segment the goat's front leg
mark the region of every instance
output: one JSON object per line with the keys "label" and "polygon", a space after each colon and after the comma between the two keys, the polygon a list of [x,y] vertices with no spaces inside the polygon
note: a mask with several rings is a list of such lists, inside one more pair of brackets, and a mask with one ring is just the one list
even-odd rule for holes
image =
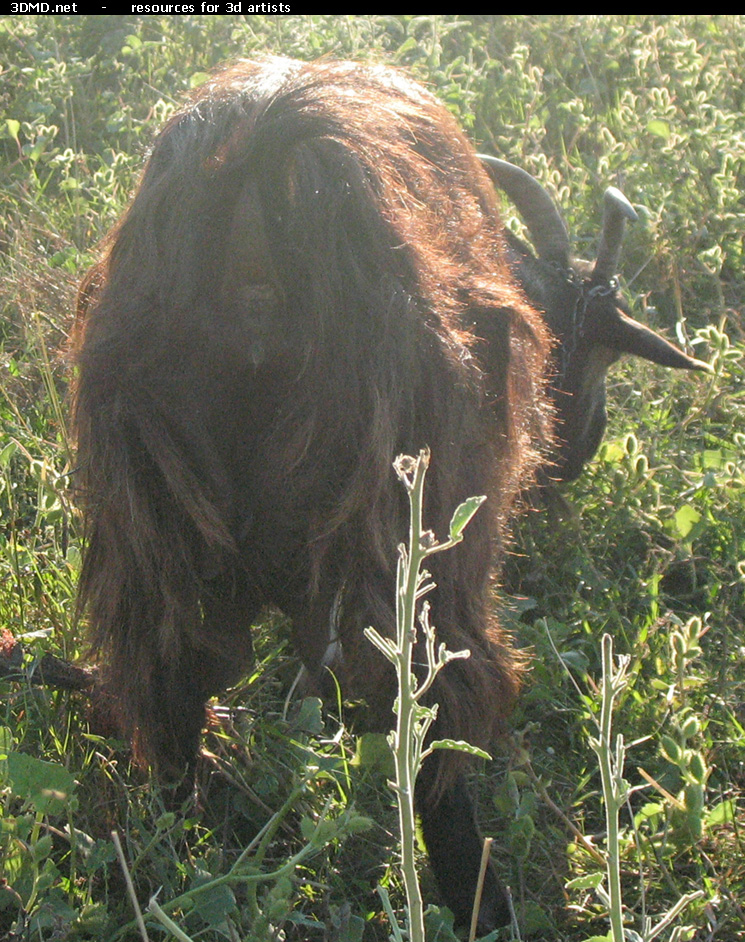
{"label": "goat's front leg", "polygon": [[[467,928],[470,924],[482,853],[482,838],[478,828],[473,804],[463,776],[459,775],[440,797],[432,800],[429,777],[424,769],[416,785],[416,802],[431,866],[444,902],[454,914],[458,924]],[[510,912],[506,894],[490,862],[486,872],[478,921],[478,936],[484,935],[510,921]]]}

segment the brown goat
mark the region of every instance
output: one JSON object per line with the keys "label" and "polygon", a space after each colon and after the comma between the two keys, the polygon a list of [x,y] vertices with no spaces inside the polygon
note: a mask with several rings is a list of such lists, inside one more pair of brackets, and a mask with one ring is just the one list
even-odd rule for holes
{"label": "brown goat", "polygon": [[[543,375],[549,348],[546,329],[511,278],[492,184],[456,122],[429,92],[392,69],[341,62],[308,63],[272,59],[237,64],[205,84],[159,134],[133,202],[106,243],[106,254],[81,286],[74,413],[87,541],[78,600],[94,631],[106,687],[138,756],[167,777],[179,776],[195,761],[206,699],[237,679],[251,656],[250,627],[263,605],[272,604],[291,617],[297,654],[319,684],[330,666],[349,694],[366,700],[378,728],[392,725],[393,671],[362,634],[369,624],[390,637],[395,630],[395,547],[407,534],[406,498],[390,467],[396,455],[429,446],[433,457],[425,506],[426,523],[442,534],[457,503],[477,493],[489,496],[460,546],[433,561],[433,620],[450,650],[471,649],[471,658],[451,663],[439,676],[431,698],[441,704],[436,733],[487,747],[517,693],[519,660],[493,618],[490,586],[512,500],[537,462],[536,444],[547,438]],[[424,767],[416,798],[433,867],[446,901],[462,923],[470,917],[480,853],[479,836],[456,754],[439,752]],[[484,931],[507,918],[504,895],[490,872],[479,924]]]}

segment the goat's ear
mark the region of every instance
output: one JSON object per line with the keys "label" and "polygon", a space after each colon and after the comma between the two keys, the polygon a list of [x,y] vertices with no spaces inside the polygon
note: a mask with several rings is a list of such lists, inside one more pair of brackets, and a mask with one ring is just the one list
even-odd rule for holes
{"label": "goat's ear", "polygon": [[649,328],[616,309],[616,315],[606,327],[603,340],[613,349],[619,352],[638,356],[666,367],[712,372],[712,368],[706,363],[689,356]]}

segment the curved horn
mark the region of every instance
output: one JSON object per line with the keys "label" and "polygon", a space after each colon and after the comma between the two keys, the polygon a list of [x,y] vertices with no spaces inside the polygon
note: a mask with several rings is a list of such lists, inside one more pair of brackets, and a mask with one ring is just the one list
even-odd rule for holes
{"label": "curved horn", "polygon": [[513,202],[525,223],[539,257],[560,262],[565,268],[569,262],[570,245],[567,229],[552,198],[537,180],[524,170],[508,162],[490,155],[478,154],[493,180],[507,195]]}
{"label": "curved horn", "polygon": [[603,227],[597,259],[593,271],[593,281],[607,281],[616,274],[626,219],[634,221],[639,217],[625,196],[616,187],[607,187],[604,196],[604,210]]}
{"label": "curved horn", "polygon": [[689,356],[649,328],[616,309],[616,316],[605,326],[603,339],[611,349],[638,356],[666,367],[712,372],[710,365]]}

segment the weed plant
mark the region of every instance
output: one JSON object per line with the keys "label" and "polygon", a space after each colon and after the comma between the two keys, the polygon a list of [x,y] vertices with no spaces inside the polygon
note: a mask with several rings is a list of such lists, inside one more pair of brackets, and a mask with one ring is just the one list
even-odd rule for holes
{"label": "weed plant", "polygon": [[[534,664],[513,722],[513,738],[477,776],[484,830],[495,835],[494,856],[512,890],[522,938],[576,942],[608,934],[607,906],[597,894],[606,829],[599,776],[587,732],[596,713],[603,633],[629,661],[614,723],[627,744],[628,799],[619,815],[618,860],[627,926],[654,922],[686,894],[703,893],[685,909],[679,939],[745,940],[745,640],[745,439],[743,379],[745,92],[745,17],[740,15],[226,16],[99,15],[0,18],[0,301],[0,711],[0,939],[134,940],[140,937],[111,832],[118,832],[134,894],[145,911],[151,897],[191,939],[383,940],[390,930],[373,886],[383,883],[396,910],[402,907],[386,744],[349,734],[350,705],[285,704],[295,671],[281,617],[268,612],[256,629],[254,670],[213,707],[200,780],[200,806],[167,813],[158,786],[130,765],[127,747],[96,725],[84,697],[35,684],[43,654],[85,659],[85,633],[72,621],[82,533],[73,498],[75,469],[66,427],[67,353],[76,284],[132,192],[154,133],[189,89],[215,66],[237,57],[276,53],[309,59],[324,55],[379,59],[403,66],[431,85],[483,149],[522,164],[546,185],[562,206],[578,254],[593,257],[606,185],[620,186],[642,217],[628,232],[621,263],[634,313],[713,364],[712,377],[674,373],[639,361],[618,363],[609,382],[610,423],[604,446],[581,478],[547,506],[526,511],[516,528],[497,605]],[[259,880],[229,879],[250,857]],[[151,915],[145,915],[152,940],[173,937]],[[436,896],[424,870],[423,898]],[[357,814],[376,822],[361,832]],[[508,225],[522,225],[506,204]],[[566,665],[586,695],[567,681]]]}

